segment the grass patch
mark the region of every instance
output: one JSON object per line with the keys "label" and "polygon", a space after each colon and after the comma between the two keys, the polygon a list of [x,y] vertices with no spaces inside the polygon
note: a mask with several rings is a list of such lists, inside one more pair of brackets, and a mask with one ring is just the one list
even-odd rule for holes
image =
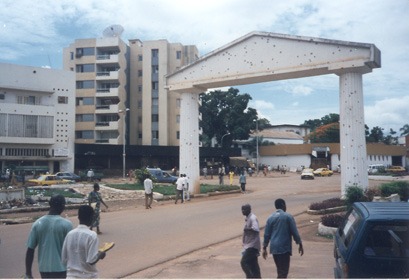
{"label": "grass patch", "polygon": [[[212,192],[219,192],[235,190],[239,190],[240,188],[239,186],[233,185],[234,186],[226,185],[217,185],[201,184],[200,187],[200,194],[204,194]],[[164,195],[175,195],[176,193],[176,186],[172,184],[154,184],[154,192],[160,193]],[[131,183],[126,183],[124,184],[107,184],[108,187],[124,190],[144,190],[143,184],[137,183],[129,184]]]}

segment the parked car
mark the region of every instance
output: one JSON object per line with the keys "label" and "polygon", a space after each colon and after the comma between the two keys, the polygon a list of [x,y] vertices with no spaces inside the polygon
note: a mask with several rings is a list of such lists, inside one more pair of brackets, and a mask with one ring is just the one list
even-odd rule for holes
{"label": "parked car", "polygon": [[78,175],[74,173],[70,172],[58,172],[53,175],[55,175],[63,179],[74,181],[76,181],[76,182],[81,180],[81,177]]}
{"label": "parked car", "polygon": [[320,176],[331,176],[333,175],[333,171],[328,169],[329,168],[319,168],[312,172],[316,176],[322,177]]}
{"label": "parked car", "polygon": [[160,169],[152,168],[147,168],[148,171],[156,182],[161,183],[170,183],[175,184],[178,178],[178,177],[170,175],[169,173]]}
{"label": "parked car", "polygon": [[55,175],[50,175],[46,174],[48,175],[41,175],[36,179],[30,179],[27,181],[28,185],[35,186],[47,186],[61,184],[68,184],[74,182],[70,180],[63,179]]}
{"label": "parked car", "polygon": [[409,203],[405,202],[358,202],[353,204],[350,210],[348,211],[342,224],[338,229],[334,237],[334,251],[335,263],[334,274],[335,278],[409,278]]}
{"label": "parked car", "polygon": [[391,173],[397,174],[401,174],[406,172],[406,169],[404,167],[400,166],[390,166],[390,167],[385,169],[386,172]]}
{"label": "parked car", "polygon": [[301,179],[314,179],[315,177],[313,171],[313,169],[308,168],[304,168],[306,169],[303,169],[301,175]]}

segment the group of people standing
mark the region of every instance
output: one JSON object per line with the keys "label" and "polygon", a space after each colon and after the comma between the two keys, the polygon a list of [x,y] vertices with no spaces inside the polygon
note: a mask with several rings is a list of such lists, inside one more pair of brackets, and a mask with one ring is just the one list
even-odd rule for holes
{"label": "group of people standing", "polygon": [[[101,203],[107,207],[99,192],[100,186],[96,182],[93,187],[93,191],[89,193],[88,200],[88,205],[81,205],[78,210],[79,225],[74,230],[71,221],[62,217],[61,215],[65,208],[66,203],[64,195],[53,195],[49,202],[50,208],[48,214],[43,216],[33,223],[27,242],[27,248],[25,262],[26,269],[25,278],[33,278],[32,271],[35,250],[38,246],[38,266],[41,278],[98,278],[98,272],[95,264],[105,257],[106,253],[99,250],[99,240],[96,234],[100,234],[99,221],[99,215]],[[91,230],[95,227],[97,232]]]}
{"label": "group of people standing", "polygon": [[289,272],[290,262],[290,258],[292,254],[292,238],[298,246],[298,251],[302,257],[304,251],[301,239],[297,229],[295,221],[292,215],[286,212],[286,204],[284,200],[280,198],[275,201],[275,205],[276,211],[267,219],[266,224],[263,243],[260,240],[260,230],[257,218],[251,211],[251,206],[248,204],[243,205],[241,209],[242,213],[245,217],[245,222],[242,241],[243,245],[243,249],[241,261],[241,266],[247,278],[261,278],[261,274],[258,259],[262,247],[262,256],[265,260],[268,255],[267,248],[269,244],[269,252],[273,257],[277,270],[277,278],[287,278]]}

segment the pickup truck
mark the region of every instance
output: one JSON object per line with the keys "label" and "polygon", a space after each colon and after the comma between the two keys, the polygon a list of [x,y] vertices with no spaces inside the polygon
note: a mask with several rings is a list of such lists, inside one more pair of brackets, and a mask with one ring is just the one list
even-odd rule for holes
{"label": "pickup truck", "polygon": [[335,263],[334,274],[335,278],[409,278],[409,202],[355,202],[347,213],[342,224],[338,229],[334,237],[334,251]]}

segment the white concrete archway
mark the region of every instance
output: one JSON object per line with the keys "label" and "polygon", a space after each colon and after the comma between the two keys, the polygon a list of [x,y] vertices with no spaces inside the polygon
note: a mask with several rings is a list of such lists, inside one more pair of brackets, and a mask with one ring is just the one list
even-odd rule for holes
{"label": "white concrete archway", "polygon": [[180,151],[180,172],[188,174],[192,183],[190,187],[195,194],[199,191],[199,153],[198,94],[212,88],[273,81],[329,74],[339,75],[341,163],[341,194],[344,195],[347,187],[352,186],[368,187],[367,162],[366,153],[362,74],[371,73],[372,69],[381,67],[381,54],[375,45],[371,44],[350,42],[263,32],[252,32],[208,54],[191,64],[166,77],[168,91],[181,93]]}

